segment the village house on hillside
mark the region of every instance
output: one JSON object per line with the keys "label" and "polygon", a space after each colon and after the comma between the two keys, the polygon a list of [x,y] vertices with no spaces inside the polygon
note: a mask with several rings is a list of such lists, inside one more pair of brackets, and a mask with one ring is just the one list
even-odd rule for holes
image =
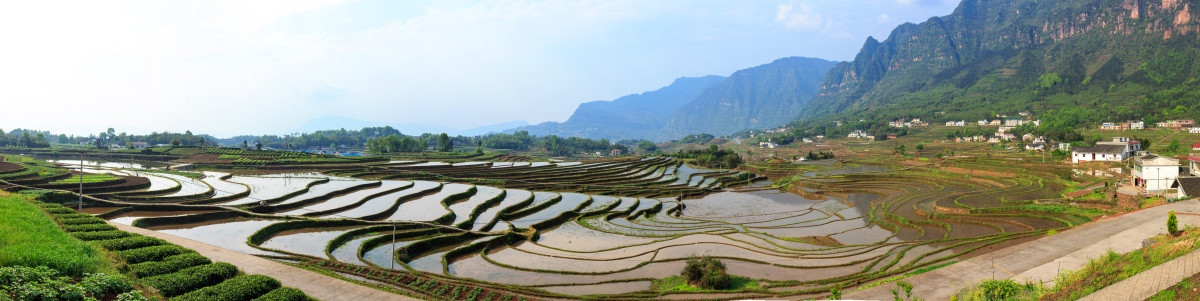
{"label": "village house on hillside", "polygon": [[1132,181],[1135,186],[1139,187],[1148,192],[1160,192],[1169,189],[1179,176],[1179,160],[1177,159],[1150,154],[1143,156],[1133,158]]}
{"label": "village house on hillside", "polygon": [[1072,149],[1072,163],[1096,161],[1121,162],[1130,157],[1136,152],[1141,150],[1141,143],[1128,137],[1115,137],[1112,141],[1104,142],[1097,142],[1095,146],[1087,147],[1076,147]]}
{"label": "village house on hillside", "polygon": [[1191,155],[1186,158],[1188,164],[1187,167],[1190,174],[1200,176],[1200,155]]}
{"label": "village house on hillside", "polygon": [[1157,123],[1157,127],[1161,128],[1173,129],[1177,130],[1194,127],[1195,123],[1194,120],[1188,119],[1178,119],[1176,120],[1169,120]]}
{"label": "village house on hillside", "polygon": [[1145,129],[1145,125],[1144,121],[1128,121],[1129,126],[1129,129],[1134,130],[1143,130]]}

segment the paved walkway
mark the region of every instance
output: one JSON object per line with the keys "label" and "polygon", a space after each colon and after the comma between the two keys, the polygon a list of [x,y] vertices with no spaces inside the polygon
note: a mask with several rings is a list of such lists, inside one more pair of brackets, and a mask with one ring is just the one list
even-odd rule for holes
{"label": "paved walkway", "polygon": [[[904,281],[915,284],[914,294],[927,300],[946,300],[964,288],[989,278],[1004,279],[1011,278],[1019,282],[1042,282],[1050,284],[1060,270],[1076,270],[1085,265],[1089,258],[1099,257],[1111,249],[1116,252],[1123,253],[1140,248],[1143,240],[1156,235],[1166,233],[1165,224],[1168,211],[1200,213],[1200,202],[1191,200],[1158,206],[1096,221],[1046,237],[998,250],[909,278]],[[891,300],[891,290],[897,287],[893,284],[886,284],[864,290],[848,293],[844,297],[848,299],[875,300]],[[1200,225],[1200,215],[1178,215],[1180,225]]]}
{"label": "paved walkway", "polygon": [[1194,251],[1167,262],[1097,291],[1080,299],[1081,301],[1104,300],[1123,300],[1138,301],[1145,300],[1161,291],[1170,287],[1193,275],[1200,274],[1200,251]]}
{"label": "paved walkway", "polygon": [[299,289],[303,291],[310,296],[319,300],[335,301],[340,300],[354,301],[375,300],[418,300],[350,282],[263,258],[234,251],[189,239],[141,228],[110,222],[108,223],[124,231],[160,238],[181,246],[192,249],[214,261],[227,262],[236,266],[248,274],[260,274],[272,277],[280,281],[282,285]]}

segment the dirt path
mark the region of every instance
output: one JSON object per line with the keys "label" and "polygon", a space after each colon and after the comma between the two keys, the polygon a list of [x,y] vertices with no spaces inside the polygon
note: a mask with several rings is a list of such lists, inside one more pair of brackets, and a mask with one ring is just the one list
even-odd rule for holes
{"label": "dirt path", "polygon": [[1104,288],[1080,299],[1082,301],[1105,300],[1126,300],[1137,301],[1144,300],[1156,294],[1160,291],[1168,288],[1193,275],[1200,273],[1200,251],[1194,251],[1140,273],[1129,278]]}
{"label": "dirt path", "polygon": [[[1192,200],[1172,203],[1108,218],[1093,222],[1043,238],[998,250],[903,280],[915,285],[914,294],[928,300],[946,300],[964,288],[989,278],[1004,279],[1013,279],[1019,282],[1043,282],[1050,285],[1060,270],[1075,270],[1086,264],[1089,258],[1099,257],[1111,249],[1119,253],[1124,253],[1140,248],[1144,239],[1166,232],[1165,223],[1168,211],[1174,210],[1181,213],[1200,213],[1200,202]],[[885,284],[873,288],[844,294],[845,299],[888,300],[892,298],[890,290],[897,288],[895,284]],[[1179,214],[1179,223],[1186,225],[1200,225],[1200,216],[1188,214]]]}
{"label": "dirt path", "polygon": [[419,300],[364,286],[263,258],[234,251],[189,239],[166,234],[146,229],[110,222],[110,224],[124,231],[160,238],[181,246],[192,249],[214,261],[227,262],[236,266],[248,274],[260,274],[272,277],[280,281],[282,285],[299,289],[319,300],[342,300],[353,301],[376,300]]}

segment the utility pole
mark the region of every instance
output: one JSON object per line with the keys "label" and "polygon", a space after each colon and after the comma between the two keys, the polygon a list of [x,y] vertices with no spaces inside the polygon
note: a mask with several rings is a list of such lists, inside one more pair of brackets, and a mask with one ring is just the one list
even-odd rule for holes
{"label": "utility pole", "polygon": [[83,189],[84,155],[84,151],[80,151],[80,159],[79,182],[79,189],[78,204],[79,212],[82,213],[82,203]]}
{"label": "utility pole", "polygon": [[393,257],[391,261],[391,270],[395,270],[394,265],[396,261],[395,255],[395,251],[396,245],[395,246],[396,234],[395,236],[396,229],[396,225],[394,222],[393,224],[392,239],[391,250],[391,254]]}

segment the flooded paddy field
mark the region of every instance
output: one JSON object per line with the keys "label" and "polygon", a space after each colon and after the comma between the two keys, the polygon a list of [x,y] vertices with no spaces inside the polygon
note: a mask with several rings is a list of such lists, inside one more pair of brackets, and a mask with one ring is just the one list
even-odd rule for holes
{"label": "flooded paddy field", "polygon": [[[529,293],[550,296],[614,295],[653,292],[655,280],[679,274],[685,260],[699,255],[722,259],[731,274],[757,281],[762,290],[747,292],[751,296],[806,296],[827,291],[834,285],[868,282],[968,256],[987,245],[1069,227],[1090,218],[1069,212],[1026,210],[1033,200],[1051,199],[1060,194],[1061,186],[1033,176],[991,177],[879,165],[812,165],[823,170],[798,173],[787,181],[753,181],[754,176],[690,166],[673,159],[651,158],[644,160],[596,163],[387,161],[363,168],[314,173],[232,174],[204,170],[199,178],[139,171],[149,178],[147,199],[162,198],[154,205],[113,200],[103,215],[113,222],[132,224],[250,254],[304,261],[319,260],[380,269],[525,287]],[[116,172],[135,172],[127,166],[104,166]],[[455,181],[468,177],[489,181]],[[200,199],[175,199],[204,194]]]}

